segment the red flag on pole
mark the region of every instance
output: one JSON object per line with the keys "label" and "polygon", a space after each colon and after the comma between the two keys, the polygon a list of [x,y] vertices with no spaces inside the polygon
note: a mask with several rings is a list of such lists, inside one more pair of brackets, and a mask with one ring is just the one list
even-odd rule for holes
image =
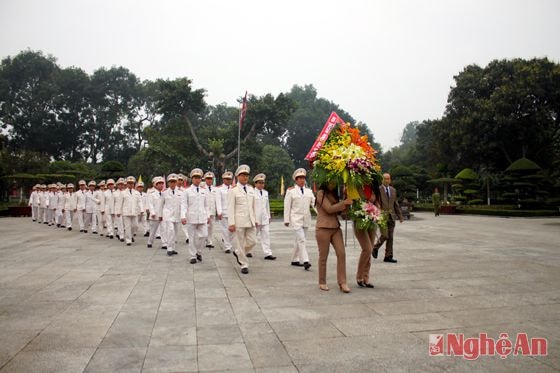
{"label": "red flag on pole", "polygon": [[242,106],[240,111],[239,124],[239,128],[241,129],[244,118],[245,119],[247,108],[247,90],[246,92],[242,102]]}

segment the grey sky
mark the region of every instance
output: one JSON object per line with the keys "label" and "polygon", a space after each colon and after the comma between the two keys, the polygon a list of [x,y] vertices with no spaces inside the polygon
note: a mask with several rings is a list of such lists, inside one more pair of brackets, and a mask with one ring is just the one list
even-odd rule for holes
{"label": "grey sky", "polygon": [[123,65],[143,79],[190,77],[195,88],[206,88],[210,105],[225,102],[231,105],[247,90],[256,95],[289,91],[293,84],[314,84],[319,95],[333,101],[369,126],[385,150],[398,144],[403,127],[410,121],[438,118],[442,115],[453,77],[471,62],[483,65],[496,58],[515,58],[548,57],[556,62],[560,61],[560,1],[550,0],[388,1],[333,1],[289,0],[279,1],[249,0],[232,1],[176,0],[90,0],[0,0],[0,58],[28,48],[54,55],[61,66],[78,66],[90,73],[102,66]]}

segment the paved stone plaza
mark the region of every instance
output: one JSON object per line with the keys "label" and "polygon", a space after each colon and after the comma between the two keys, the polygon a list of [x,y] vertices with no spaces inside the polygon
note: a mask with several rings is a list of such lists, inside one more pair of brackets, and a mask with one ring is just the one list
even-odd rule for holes
{"label": "paved stone plaza", "polygon": [[[317,254],[313,229],[307,234],[313,267],[310,272],[289,265],[293,235],[280,221],[274,221],[270,230],[276,262],[264,261],[260,246],[254,251],[249,275],[241,275],[233,255],[224,254],[219,247],[204,253],[202,264],[189,265],[185,245],[179,245],[179,255],[168,258],[163,250],[146,248],[144,236],[131,247],[107,238],[59,230],[32,222],[27,218],[0,218],[0,372],[187,372],[200,371],[279,372],[451,372],[483,371],[558,372],[560,363],[560,219],[523,219],[468,216],[434,216],[418,212],[410,221],[397,225],[395,248],[396,265],[376,260],[372,266],[374,289],[359,289],[354,281],[359,248],[351,233],[348,237],[347,266],[351,294],[341,294],[336,285],[334,251],[329,258],[328,279],[331,290],[323,293],[317,286]],[[548,339],[548,357],[482,357],[474,361],[448,356],[428,357],[428,334],[450,332],[465,333],[468,337],[484,333],[495,339],[504,331],[513,339],[518,332]]]}

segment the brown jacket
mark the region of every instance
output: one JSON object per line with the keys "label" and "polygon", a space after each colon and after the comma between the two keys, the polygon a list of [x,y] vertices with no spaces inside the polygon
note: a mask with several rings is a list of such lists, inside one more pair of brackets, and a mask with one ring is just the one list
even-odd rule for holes
{"label": "brown jacket", "polygon": [[394,221],[399,220],[403,220],[402,212],[401,211],[400,206],[397,199],[397,193],[396,189],[389,185],[390,193],[390,198],[388,198],[385,186],[381,185],[379,188],[381,197],[381,206],[383,211],[388,211]]}
{"label": "brown jacket", "polygon": [[346,210],[346,205],[344,205],[343,201],[337,202],[335,196],[331,193],[324,194],[324,190],[320,190],[317,192],[316,205],[317,209],[317,213],[316,228],[336,228],[340,227],[340,223],[338,219],[337,214]]}

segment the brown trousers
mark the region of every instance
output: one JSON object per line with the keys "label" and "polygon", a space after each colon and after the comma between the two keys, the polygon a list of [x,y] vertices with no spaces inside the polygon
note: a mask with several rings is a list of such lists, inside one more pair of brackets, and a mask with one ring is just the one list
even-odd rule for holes
{"label": "brown trousers", "polygon": [[393,257],[393,238],[395,226],[395,221],[389,215],[388,224],[388,228],[386,234],[382,233],[376,244],[375,244],[373,249],[378,251],[381,246],[386,242],[385,254],[385,258]]}
{"label": "brown trousers", "polygon": [[360,245],[361,249],[361,253],[359,258],[356,276],[356,281],[363,281],[369,284],[369,275],[371,266],[371,262],[372,258],[371,256],[375,239],[375,229],[365,230],[357,230],[354,223],[354,233]]}
{"label": "brown trousers", "polygon": [[337,258],[337,281],[339,285],[347,283],[346,278],[346,273],[345,250],[341,228],[316,228],[316,238],[319,251],[318,267],[319,269],[319,284],[326,284],[326,268],[330,245],[333,245]]}

